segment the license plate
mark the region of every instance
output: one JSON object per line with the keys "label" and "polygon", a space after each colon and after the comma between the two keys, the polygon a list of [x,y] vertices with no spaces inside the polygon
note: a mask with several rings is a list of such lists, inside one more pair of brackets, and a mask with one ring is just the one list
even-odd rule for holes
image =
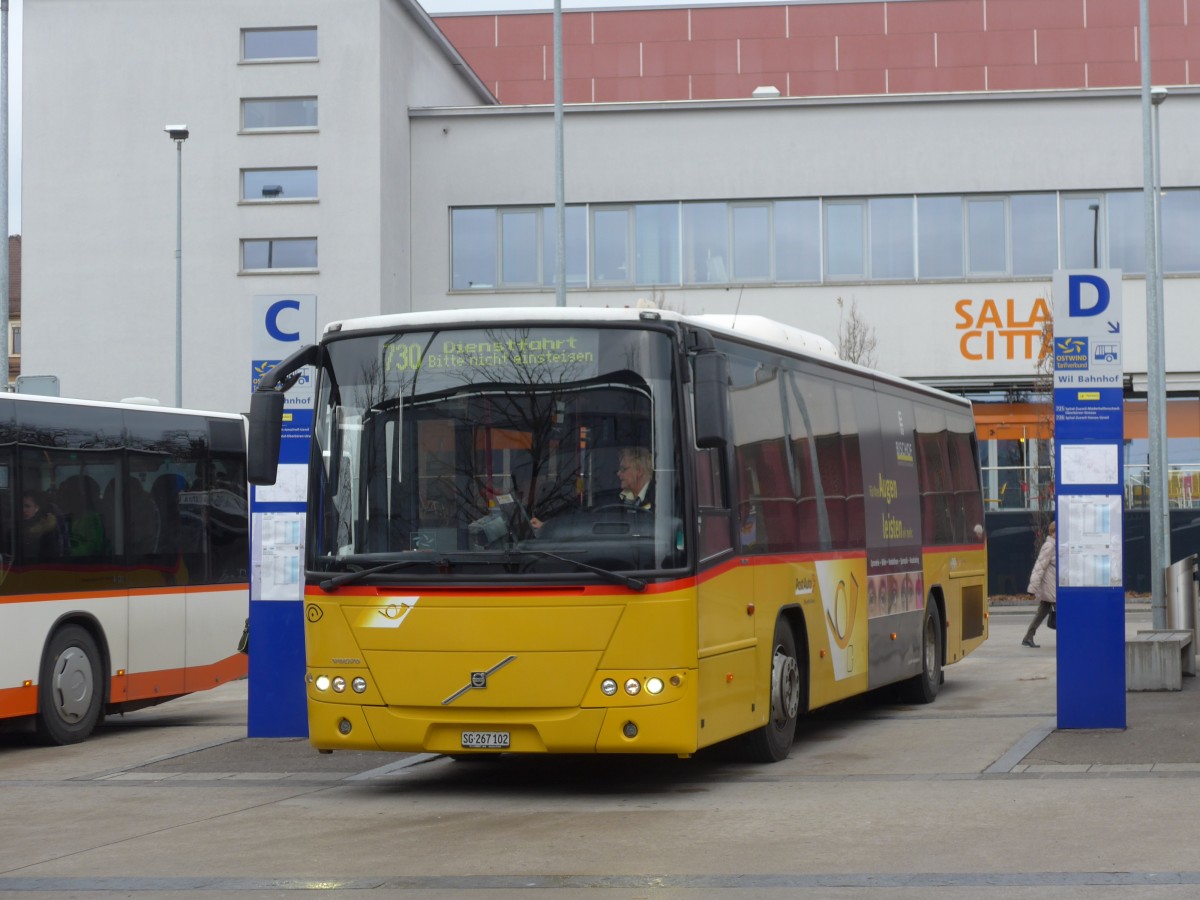
{"label": "license plate", "polygon": [[461,741],[461,747],[472,749],[507,749],[510,745],[510,732],[478,731],[463,731]]}

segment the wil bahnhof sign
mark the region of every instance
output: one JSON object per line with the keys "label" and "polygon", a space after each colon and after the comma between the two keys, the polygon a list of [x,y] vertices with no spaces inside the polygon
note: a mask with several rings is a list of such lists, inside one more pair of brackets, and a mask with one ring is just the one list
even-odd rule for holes
{"label": "wil bahnhof sign", "polygon": [[1124,651],[1123,519],[1121,454],[1123,438],[1122,282],[1120,270],[1059,271],[1053,275],[1054,335],[1055,476],[1058,565],[1057,613],[1058,721],[1059,728],[1125,728],[1126,722]]}

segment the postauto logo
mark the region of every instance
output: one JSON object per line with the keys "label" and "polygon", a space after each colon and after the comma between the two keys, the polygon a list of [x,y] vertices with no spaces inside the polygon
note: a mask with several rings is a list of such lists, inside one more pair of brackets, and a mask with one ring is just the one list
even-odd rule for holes
{"label": "postauto logo", "polygon": [[1068,370],[1087,370],[1089,366],[1089,337],[1068,337],[1054,339],[1055,356],[1055,369],[1059,371]]}

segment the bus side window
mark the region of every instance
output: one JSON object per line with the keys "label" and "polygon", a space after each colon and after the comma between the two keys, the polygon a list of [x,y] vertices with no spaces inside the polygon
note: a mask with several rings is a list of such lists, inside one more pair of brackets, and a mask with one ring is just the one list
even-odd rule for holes
{"label": "bus side window", "polygon": [[707,559],[729,550],[731,546],[730,533],[731,514],[729,509],[726,485],[723,475],[719,449],[698,450],[696,456],[697,494],[699,510],[699,553],[701,559]]}

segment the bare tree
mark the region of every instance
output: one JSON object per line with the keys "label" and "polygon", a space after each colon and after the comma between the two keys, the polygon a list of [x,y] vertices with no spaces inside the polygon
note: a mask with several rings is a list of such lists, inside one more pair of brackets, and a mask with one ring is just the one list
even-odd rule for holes
{"label": "bare tree", "polygon": [[839,296],[836,301],[839,307],[838,346],[839,355],[844,360],[870,368],[875,367],[877,360],[876,352],[877,342],[875,330],[859,313],[856,301],[852,301],[847,315],[843,299]]}

